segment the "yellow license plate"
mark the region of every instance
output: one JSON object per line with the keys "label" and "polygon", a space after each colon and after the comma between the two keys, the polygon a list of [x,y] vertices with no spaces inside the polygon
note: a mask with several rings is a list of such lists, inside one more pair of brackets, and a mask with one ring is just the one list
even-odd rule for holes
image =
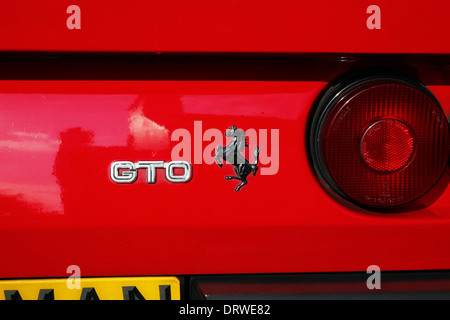
{"label": "yellow license plate", "polygon": [[0,300],[109,300],[180,300],[180,281],[175,277],[114,277],[106,278],[80,278],[76,280],[72,279],[44,279],[22,280],[0,280]]}

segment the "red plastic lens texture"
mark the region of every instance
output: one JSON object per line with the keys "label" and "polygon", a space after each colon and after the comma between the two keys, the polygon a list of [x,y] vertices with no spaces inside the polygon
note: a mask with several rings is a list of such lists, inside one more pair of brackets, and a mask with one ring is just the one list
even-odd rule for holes
{"label": "red plastic lens texture", "polygon": [[321,146],[329,174],[339,189],[353,201],[364,206],[379,208],[389,208],[410,203],[418,199],[431,190],[443,174],[448,164],[450,151],[450,135],[447,120],[441,108],[429,95],[415,87],[401,82],[388,82],[384,81],[360,85],[343,93],[343,97],[333,104],[321,128]]}
{"label": "red plastic lens texture", "polygon": [[361,153],[365,163],[370,167],[378,172],[392,173],[405,167],[410,163],[414,156],[415,142],[415,138],[412,130],[405,124],[395,119],[382,119],[377,121],[366,130],[363,135],[361,141]]}

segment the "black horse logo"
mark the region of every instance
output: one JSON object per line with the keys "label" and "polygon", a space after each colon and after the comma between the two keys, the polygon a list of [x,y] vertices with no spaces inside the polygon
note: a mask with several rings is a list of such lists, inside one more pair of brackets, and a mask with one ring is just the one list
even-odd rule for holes
{"label": "black horse logo", "polygon": [[240,154],[242,153],[248,145],[245,132],[241,129],[237,129],[236,126],[231,126],[225,134],[226,137],[233,137],[232,141],[225,147],[221,145],[217,146],[215,150],[215,161],[221,168],[223,165],[221,158],[225,161],[234,165],[236,176],[225,176],[225,179],[230,180],[234,179],[242,181],[235,189],[236,192],[240,190],[243,186],[247,184],[247,178],[250,173],[256,174],[258,167],[259,148],[256,146],[253,154],[255,160],[255,164],[250,164],[248,160]]}

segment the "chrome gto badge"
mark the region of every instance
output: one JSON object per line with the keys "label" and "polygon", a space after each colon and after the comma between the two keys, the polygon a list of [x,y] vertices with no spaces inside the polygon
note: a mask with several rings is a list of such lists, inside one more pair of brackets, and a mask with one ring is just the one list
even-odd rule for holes
{"label": "chrome gto badge", "polygon": [[[139,161],[135,163],[128,161],[118,161],[112,163],[110,167],[110,175],[112,180],[117,183],[124,184],[130,184],[135,182],[138,176],[138,169],[142,169],[146,170],[147,174],[146,180],[148,184],[152,184],[156,183],[156,169],[160,168],[164,168],[165,170],[167,180],[173,183],[179,183],[188,182],[192,176],[192,168],[190,163],[186,161],[172,161],[168,162],[160,161]],[[175,174],[175,169],[182,169],[183,173],[181,174]]]}

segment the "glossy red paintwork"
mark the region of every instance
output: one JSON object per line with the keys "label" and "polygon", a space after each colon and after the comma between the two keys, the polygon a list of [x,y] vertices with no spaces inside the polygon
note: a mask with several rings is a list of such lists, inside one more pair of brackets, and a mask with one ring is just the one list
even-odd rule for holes
{"label": "glossy red paintwork", "polygon": [[[308,162],[305,141],[307,120],[316,97],[326,85],[326,81],[9,81],[0,81],[0,176],[0,278],[65,277],[67,265],[79,265],[83,276],[180,274],[263,273],[337,271],[365,271],[369,265],[376,264],[383,270],[450,269],[450,188],[429,208],[414,212],[384,215],[372,213],[344,205],[333,199],[318,183]],[[170,184],[160,175],[156,185],[147,185],[142,179],[131,185],[116,185],[109,179],[109,165],[115,160],[170,160],[170,150],[177,143],[170,141],[171,132],[178,128],[187,128],[194,136],[193,125],[196,120],[202,120],[204,131],[209,128],[224,130],[232,125],[245,129],[280,129],[280,165],[277,175],[255,175],[239,193],[234,192],[235,182],[225,180],[224,176],[234,172],[229,164],[221,169],[217,165],[193,164],[193,179],[187,184]],[[450,85],[442,83],[428,86],[440,101],[448,117],[450,111]]]}
{"label": "glossy red paintwork", "polygon": [[[2,2],[0,9],[0,51],[96,51],[139,52],[352,52],[371,53],[450,53],[448,16],[450,11],[450,2],[446,0],[398,0],[394,1],[384,0],[371,1],[349,0],[334,1],[262,0],[230,0],[224,1],[198,0],[192,1],[130,0],[126,1],[104,0],[79,0],[75,1],[59,0],[43,0],[39,1],[16,0]],[[70,5],[79,5],[81,12],[81,30],[69,30],[65,24],[70,15],[65,12]],[[381,29],[369,30],[365,24],[370,15],[366,13],[369,6],[375,4],[381,8]]]}
{"label": "glossy red paintwork", "polygon": [[[83,276],[158,275],[366,271],[369,265],[377,265],[383,270],[450,269],[450,188],[430,207],[418,211],[387,215],[365,211],[334,199],[318,182],[308,161],[306,141],[308,119],[315,100],[326,85],[350,71],[379,66],[395,69],[423,82],[439,100],[447,117],[450,113],[450,77],[448,73],[450,46],[448,39],[450,3],[446,0],[379,1],[375,3],[355,0],[329,1],[264,0],[192,1],[43,0],[36,2],[18,0],[1,3],[0,15],[0,278],[67,277],[68,265],[79,265]],[[109,178],[109,166],[114,161],[169,160],[175,143],[170,138],[175,129],[186,128],[194,137],[194,121],[202,121],[203,131],[213,127],[225,131],[231,124],[243,129],[280,129],[279,169],[276,175],[250,175],[248,184],[239,193],[233,192],[237,182],[224,180],[224,176],[234,173],[230,165],[220,168],[214,164],[193,164],[193,179],[187,184],[169,184],[160,171],[157,185],[147,185],[142,177],[133,185],[117,185]],[[73,3],[81,7],[81,30],[68,30],[66,8]],[[381,7],[381,30],[368,30],[366,8],[373,3]],[[447,55],[390,55],[380,62],[378,53],[438,53]],[[115,52],[120,54],[100,56],[94,52]],[[376,53],[363,58],[353,53]],[[244,58],[235,53],[255,53]],[[215,53],[233,53],[221,56]]]}

